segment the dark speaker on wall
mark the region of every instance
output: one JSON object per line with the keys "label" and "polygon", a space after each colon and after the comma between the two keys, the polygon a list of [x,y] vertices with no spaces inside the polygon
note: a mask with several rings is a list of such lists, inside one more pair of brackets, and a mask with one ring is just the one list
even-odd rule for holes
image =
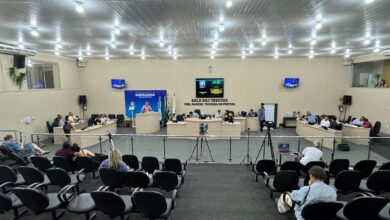
{"label": "dark speaker on wall", "polygon": [[25,68],[25,60],[26,56],[22,55],[14,55],[14,67],[18,69],[21,69]]}
{"label": "dark speaker on wall", "polygon": [[343,104],[346,105],[351,105],[352,103],[352,96],[348,95],[344,95],[343,98]]}
{"label": "dark speaker on wall", "polygon": [[79,98],[79,104],[82,105],[86,105],[87,104],[87,100],[86,95],[80,95]]}

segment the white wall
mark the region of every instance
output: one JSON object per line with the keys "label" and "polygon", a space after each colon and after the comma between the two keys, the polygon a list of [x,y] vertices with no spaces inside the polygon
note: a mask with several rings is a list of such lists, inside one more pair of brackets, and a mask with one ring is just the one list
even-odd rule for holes
{"label": "white wall", "polygon": [[[8,67],[12,66],[13,61],[12,56],[0,54],[0,77],[1,81],[0,100],[1,105],[0,110],[0,129],[13,129],[30,132],[47,132],[45,123],[48,119],[51,122],[58,112],[64,114],[70,111],[80,114],[81,109],[76,101],[80,92],[80,83],[78,70],[74,60],[65,58],[42,54],[28,58],[30,59],[54,62],[58,63],[60,73],[61,85],[61,89],[39,90],[26,90],[26,82],[21,90],[10,80]],[[24,124],[20,120],[27,116],[35,117],[34,128],[32,124],[28,125]]]}
{"label": "white wall", "polygon": [[[225,78],[225,97],[231,102],[236,102],[236,107],[227,107],[232,110],[247,110],[251,108],[258,109],[260,102],[279,104],[279,113],[290,111],[299,111],[304,112],[308,110],[318,114],[326,113],[338,115],[339,98],[345,94],[349,81],[350,67],[342,66],[342,60],[337,58],[319,58],[310,60],[306,58],[284,58],[276,60],[265,58],[263,59],[215,59],[151,60],[126,59],[118,60],[89,60],[86,67],[79,68],[83,95],[87,95],[88,103],[88,114],[105,112],[110,113],[124,113],[124,91],[112,89],[110,83],[111,78],[125,78],[128,84],[128,90],[147,89],[166,89],[170,95],[176,94],[177,100],[177,112],[187,112],[196,108],[186,106],[182,103],[188,102],[195,97],[195,78],[208,77],[218,77]],[[284,77],[301,77],[301,86],[297,89],[284,89],[282,85]],[[220,107],[202,107],[201,110],[206,113],[212,113]],[[208,67],[211,63],[215,68],[213,73],[209,74]]]}

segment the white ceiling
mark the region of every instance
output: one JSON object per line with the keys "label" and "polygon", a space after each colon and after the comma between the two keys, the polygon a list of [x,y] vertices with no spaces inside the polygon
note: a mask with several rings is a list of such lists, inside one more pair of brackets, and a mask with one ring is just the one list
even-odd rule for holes
{"label": "white ceiling", "polygon": [[[240,57],[245,53],[245,57],[272,57],[276,55],[280,57],[308,57],[311,53],[315,56],[344,56],[347,52],[352,56],[373,53],[374,49],[381,50],[390,48],[390,0],[376,0],[368,5],[365,0],[232,0],[233,4],[229,9],[226,5],[226,0],[80,0],[85,13],[78,13],[75,8],[77,0],[0,0],[0,42],[16,45],[22,44],[26,47],[38,50],[40,52],[54,54],[57,42],[61,42],[62,47],[56,50],[63,56],[76,58],[80,56],[87,58],[142,58],[142,50],[146,58],[173,59],[175,52],[178,58],[209,58],[213,53],[215,57]],[[40,37],[31,36],[32,27],[36,27]],[[120,35],[114,33],[116,21],[119,25]],[[332,41],[335,45],[336,53],[331,55]],[[315,27],[317,23],[321,23],[323,27],[317,31]],[[221,22],[225,29],[222,33],[218,30]],[[215,39],[218,39],[218,44],[212,52]],[[133,55],[130,54],[130,45],[133,45]],[[117,48],[110,48],[114,40]],[[312,39],[316,39],[316,44],[311,45]],[[369,44],[363,44],[366,39],[370,40]],[[164,46],[160,47],[161,38]],[[317,19],[318,14],[323,18]],[[264,47],[262,41],[267,43]]]}

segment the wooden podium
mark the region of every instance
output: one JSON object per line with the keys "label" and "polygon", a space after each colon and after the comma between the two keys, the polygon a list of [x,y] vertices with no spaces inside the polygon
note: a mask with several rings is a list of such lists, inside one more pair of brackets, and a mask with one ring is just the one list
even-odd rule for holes
{"label": "wooden podium", "polygon": [[157,112],[148,112],[141,114],[137,114],[135,118],[136,132],[138,134],[148,134],[155,133],[160,131],[160,114]]}

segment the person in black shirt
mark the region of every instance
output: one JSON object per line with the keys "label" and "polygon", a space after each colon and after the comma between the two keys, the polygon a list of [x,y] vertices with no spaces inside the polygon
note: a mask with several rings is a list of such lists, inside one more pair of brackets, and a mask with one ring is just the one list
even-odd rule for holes
{"label": "person in black shirt", "polygon": [[51,126],[54,127],[58,127],[63,125],[62,120],[62,116],[63,115],[59,114],[57,116],[53,121]]}

